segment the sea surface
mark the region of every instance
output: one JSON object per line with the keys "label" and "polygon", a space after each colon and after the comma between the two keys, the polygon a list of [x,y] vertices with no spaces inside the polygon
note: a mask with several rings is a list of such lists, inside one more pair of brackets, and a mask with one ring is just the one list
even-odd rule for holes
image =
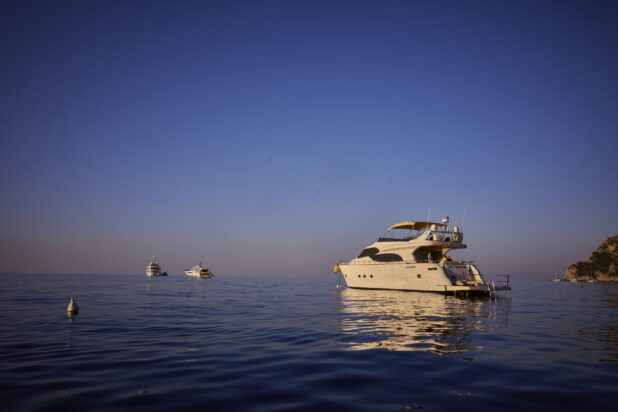
{"label": "sea surface", "polygon": [[[618,404],[618,285],[512,281],[513,290],[492,299],[465,299],[428,293],[337,289],[337,278],[300,279],[248,278],[221,275],[207,280],[178,275],[159,278],[134,275],[40,275],[4,274],[0,276],[0,399],[3,411],[179,410],[272,411],[317,410],[355,411],[442,410],[539,410],[615,411]],[[72,295],[80,306],[79,315],[67,316],[66,309]]]}

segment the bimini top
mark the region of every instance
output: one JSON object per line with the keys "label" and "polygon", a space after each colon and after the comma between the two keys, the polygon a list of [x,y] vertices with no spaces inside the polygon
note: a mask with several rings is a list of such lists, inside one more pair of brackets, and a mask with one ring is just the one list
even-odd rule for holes
{"label": "bimini top", "polygon": [[429,228],[433,225],[435,225],[438,227],[442,227],[446,230],[447,226],[443,223],[431,222],[418,222],[408,221],[406,222],[402,222],[391,226],[386,230],[399,229],[406,229],[420,231]]}

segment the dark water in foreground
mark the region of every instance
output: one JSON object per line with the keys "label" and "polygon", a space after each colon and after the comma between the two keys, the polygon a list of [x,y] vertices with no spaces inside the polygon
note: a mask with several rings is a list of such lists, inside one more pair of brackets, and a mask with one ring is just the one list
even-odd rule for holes
{"label": "dark water in foreground", "polygon": [[[336,280],[257,279],[219,276],[212,279],[196,279],[183,276],[150,279],[145,276],[13,275],[0,275],[0,397],[4,411],[45,410],[167,410],[192,409],[215,410],[430,410],[614,410],[618,402],[618,285],[561,283],[543,282],[514,282],[514,290],[495,300],[468,300],[432,294],[390,291],[335,290]],[[81,313],[70,319],[65,313],[71,295],[75,295]]]}

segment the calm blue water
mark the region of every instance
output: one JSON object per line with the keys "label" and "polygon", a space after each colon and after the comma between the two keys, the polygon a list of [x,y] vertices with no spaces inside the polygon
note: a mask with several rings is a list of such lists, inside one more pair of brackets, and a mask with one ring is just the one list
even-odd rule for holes
{"label": "calm blue water", "polygon": [[[409,292],[335,289],[336,280],[259,279],[218,276],[209,280],[180,276],[150,279],[145,276],[0,275],[0,394],[3,410],[133,410],[142,411],[182,409],[276,411],[328,409],[349,410],[614,410],[618,400],[618,285],[539,282],[514,282],[513,291],[495,300],[467,300],[439,295]],[[80,306],[80,314],[71,318],[64,313],[72,294]]]}

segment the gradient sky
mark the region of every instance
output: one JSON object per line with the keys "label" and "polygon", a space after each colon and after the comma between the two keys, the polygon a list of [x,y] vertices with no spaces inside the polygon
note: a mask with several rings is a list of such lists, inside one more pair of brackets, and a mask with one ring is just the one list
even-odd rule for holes
{"label": "gradient sky", "polygon": [[397,221],[450,218],[463,226],[468,249],[452,256],[475,260],[485,275],[510,274],[517,278],[548,279],[574,261],[586,259],[605,237],[618,234],[618,11],[617,2],[517,1],[43,1],[2,2],[0,8],[1,54],[0,77],[0,272],[144,274],[145,266],[156,253],[165,271],[175,275],[203,259],[218,275],[330,277],[335,261],[351,259]]}

